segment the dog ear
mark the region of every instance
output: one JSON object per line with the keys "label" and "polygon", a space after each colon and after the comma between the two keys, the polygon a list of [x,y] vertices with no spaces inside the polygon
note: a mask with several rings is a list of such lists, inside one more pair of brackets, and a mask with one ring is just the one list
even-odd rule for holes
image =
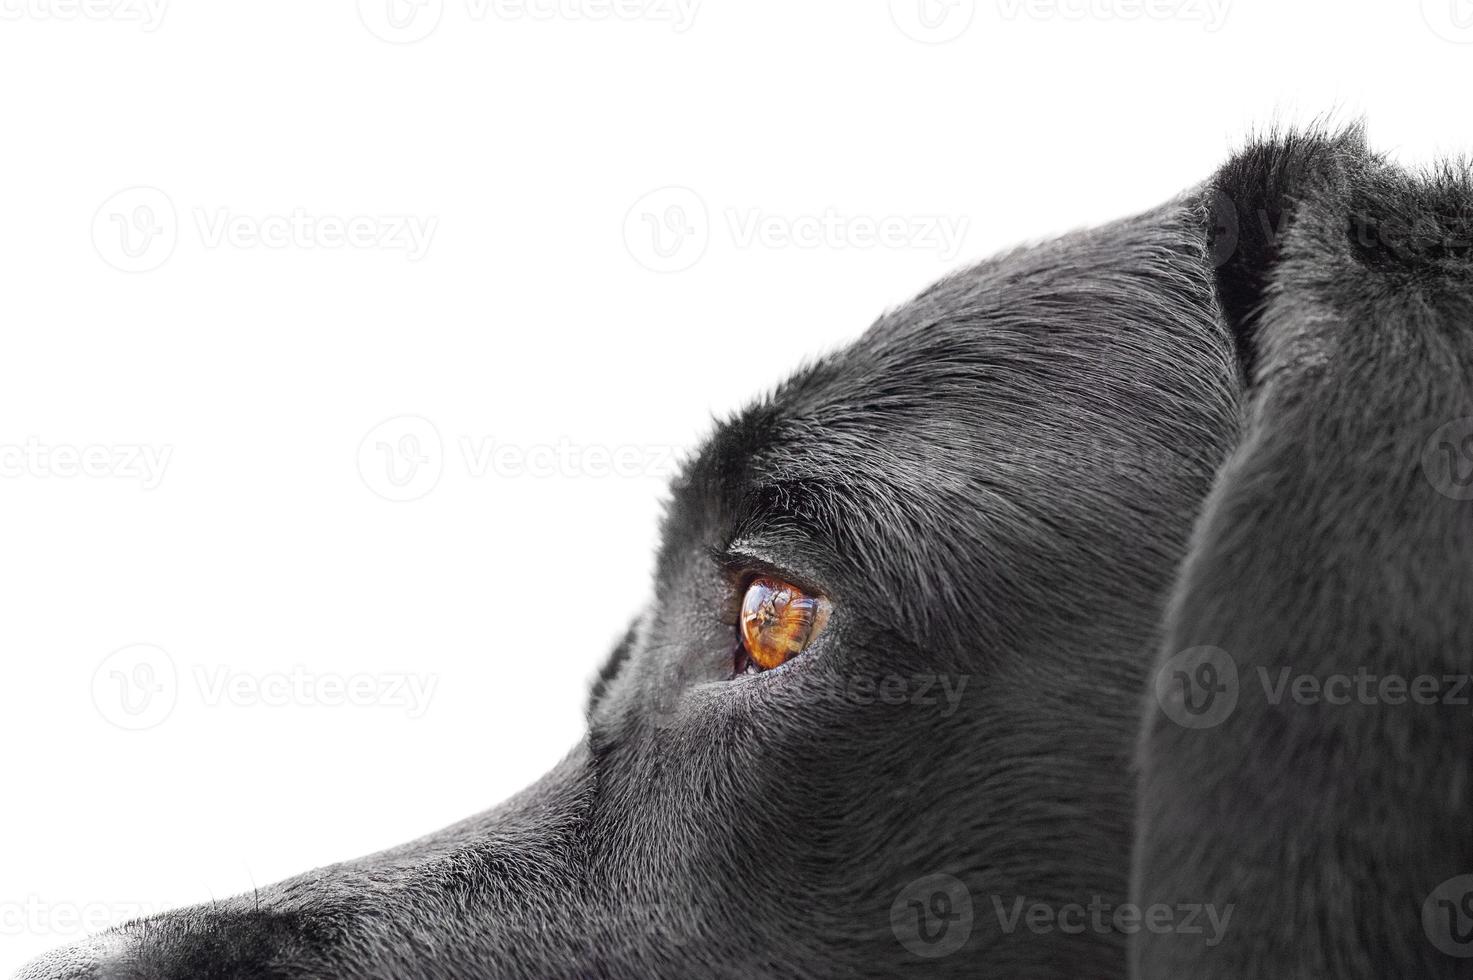
{"label": "dog ear", "polygon": [[1219,305],[1238,339],[1248,385],[1243,436],[1216,479],[1174,589],[1142,730],[1133,905],[1141,917],[1132,942],[1131,975],[1142,978],[1473,976],[1473,716],[1468,679],[1473,673],[1473,193],[1467,168],[1451,165],[1414,177],[1368,151],[1356,130],[1269,138],[1236,157],[1212,182],[1206,195]]}

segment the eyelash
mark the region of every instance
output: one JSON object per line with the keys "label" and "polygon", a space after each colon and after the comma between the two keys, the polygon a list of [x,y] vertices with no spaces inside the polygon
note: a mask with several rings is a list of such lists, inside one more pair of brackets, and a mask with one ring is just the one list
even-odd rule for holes
{"label": "eyelash", "polygon": [[732,615],[739,609],[742,595],[754,580],[761,577],[769,577],[786,581],[811,594],[828,594],[811,577],[744,551],[712,548],[708,550],[708,554],[727,580],[730,590],[729,598],[734,597],[735,608]]}

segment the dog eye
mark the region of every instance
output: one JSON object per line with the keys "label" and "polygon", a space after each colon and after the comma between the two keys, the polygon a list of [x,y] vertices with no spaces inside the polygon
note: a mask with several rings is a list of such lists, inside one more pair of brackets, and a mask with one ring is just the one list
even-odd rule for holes
{"label": "dog eye", "polygon": [[743,649],[751,665],[758,670],[768,670],[777,667],[803,651],[818,635],[828,619],[828,604],[826,600],[806,593],[794,585],[775,578],[759,577],[751,582],[744,596],[739,621],[739,633]]}

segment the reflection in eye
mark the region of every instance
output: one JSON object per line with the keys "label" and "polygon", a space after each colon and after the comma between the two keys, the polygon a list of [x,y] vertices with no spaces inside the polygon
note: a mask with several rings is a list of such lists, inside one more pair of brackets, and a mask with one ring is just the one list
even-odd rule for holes
{"label": "reflection in eye", "polygon": [[751,582],[744,597],[739,620],[739,634],[743,649],[751,666],[758,670],[767,670],[777,667],[803,651],[817,636],[827,621],[829,605],[825,599],[810,595],[792,584],[770,577],[759,577]]}

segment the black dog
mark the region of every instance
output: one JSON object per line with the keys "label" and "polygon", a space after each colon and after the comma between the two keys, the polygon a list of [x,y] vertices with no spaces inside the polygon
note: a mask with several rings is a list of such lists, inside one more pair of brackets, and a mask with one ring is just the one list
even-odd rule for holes
{"label": "black dog", "polygon": [[1473,889],[1460,894],[1457,876],[1473,872],[1473,714],[1446,701],[1305,699],[1303,677],[1473,674],[1473,481],[1464,477],[1473,440],[1473,187],[1462,168],[1412,177],[1369,152],[1355,132],[1266,138],[1203,186],[1150,213],[992,260],[940,282],[719,429],[676,481],[650,602],[604,667],[589,700],[587,738],[538,784],[492,811],[418,842],[240,897],[132,924],[31,966],[23,978],[409,978],[1002,977],[1010,978],[1441,977],[1473,975],[1458,943],[1473,924]]}

